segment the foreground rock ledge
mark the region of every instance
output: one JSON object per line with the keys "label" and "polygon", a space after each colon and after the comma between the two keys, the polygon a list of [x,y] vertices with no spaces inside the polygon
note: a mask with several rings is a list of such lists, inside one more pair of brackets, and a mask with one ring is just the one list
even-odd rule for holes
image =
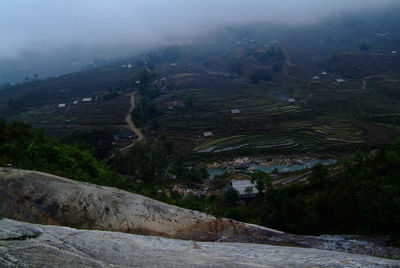
{"label": "foreground rock ledge", "polygon": [[399,261],[360,255],[313,249],[238,243],[201,242],[179,240],[114,232],[78,230],[66,227],[39,225],[4,219],[0,221],[0,267],[39,267],[51,265],[53,267],[182,267],[277,267],[384,267],[396,267],[400,265]]}
{"label": "foreground rock ledge", "polygon": [[375,244],[367,241],[360,241],[354,237],[332,236],[323,236],[317,237],[293,235],[262,227],[243,223],[223,218],[219,218],[199,212],[185,209],[163,203],[138,195],[114,188],[99,186],[67,179],[40,172],[15,169],[0,168],[0,217],[26,222],[51,225],[66,226],[81,229],[112,231],[145,235],[161,236],[171,238],[200,241],[241,242],[324,249],[400,259],[400,250]]}

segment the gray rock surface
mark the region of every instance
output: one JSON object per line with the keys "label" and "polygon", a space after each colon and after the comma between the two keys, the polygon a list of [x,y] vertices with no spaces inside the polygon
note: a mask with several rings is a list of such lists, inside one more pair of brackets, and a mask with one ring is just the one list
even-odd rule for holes
{"label": "gray rock surface", "polygon": [[19,222],[3,218],[0,222],[0,267],[7,267],[162,267],[400,267],[400,261],[346,253],[313,249],[239,243],[203,242],[186,241],[149,236],[144,236],[114,232],[79,230],[66,227],[39,225]]}
{"label": "gray rock surface", "polygon": [[294,235],[254,225],[247,224],[223,218],[219,218],[199,212],[185,209],[163,203],[138,195],[114,188],[99,186],[67,179],[40,172],[15,169],[0,168],[0,217],[26,222],[51,225],[66,226],[81,229],[112,231],[198,241],[241,242],[323,249],[400,259],[400,249],[387,247],[370,241],[363,241],[354,236],[322,236],[318,237]]}
{"label": "gray rock surface", "polygon": [[12,169],[0,168],[0,217],[8,218],[26,222],[74,227],[80,229],[88,229],[117,231],[129,233],[153,235],[183,239],[192,239],[200,241],[214,241],[242,233],[251,237],[255,235],[251,232],[261,231],[266,234],[281,233],[281,232],[256,226],[252,226],[228,219],[218,218],[207,214],[170,205],[136,194],[114,188],[95,185],[71,180],[41,172]]}

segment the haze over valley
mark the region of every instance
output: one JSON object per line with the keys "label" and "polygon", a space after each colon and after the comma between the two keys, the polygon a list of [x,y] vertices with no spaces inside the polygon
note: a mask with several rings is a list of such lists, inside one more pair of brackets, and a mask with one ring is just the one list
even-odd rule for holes
{"label": "haze over valley", "polygon": [[[320,1],[314,0],[288,1],[207,1],[52,1],[5,0],[0,3],[0,148],[0,218],[0,263],[11,267],[20,265],[37,266],[46,265],[48,256],[60,260],[60,266],[71,265],[100,266],[159,265],[167,267],[196,265],[215,266],[336,266],[397,266],[400,258],[400,80],[400,6],[397,1]],[[155,244],[163,253],[157,256],[145,250]],[[121,249],[107,248],[108,243],[118,244]],[[32,249],[23,254],[20,249],[28,246]],[[65,259],[64,251],[76,257]],[[129,256],[116,257],[129,250]],[[112,240],[104,244],[104,236]],[[48,255],[41,248],[49,248]]]}

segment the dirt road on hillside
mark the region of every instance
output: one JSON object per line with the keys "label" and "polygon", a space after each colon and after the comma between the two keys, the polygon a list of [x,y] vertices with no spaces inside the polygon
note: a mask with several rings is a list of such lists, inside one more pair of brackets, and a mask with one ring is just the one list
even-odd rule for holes
{"label": "dirt road on hillside", "polygon": [[[127,115],[126,116],[125,121],[127,122],[129,130],[136,134],[138,138],[132,140],[132,143],[120,149],[119,150],[120,154],[128,150],[137,142],[144,140],[144,136],[141,132],[139,128],[136,127],[133,121],[132,116],[132,112],[135,108],[135,96],[137,92],[137,90],[129,95],[130,97],[130,108]],[[115,157],[115,153],[114,153],[106,160],[107,162]]]}
{"label": "dirt road on hillside", "polygon": [[144,139],[144,135],[141,132],[135,125],[132,119],[132,118],[131,114],[135,107],[135,99],[136,91],[131,94],[130,95],[130,104],[131,106],[128,113],[126,117],[126,121],[128,125],[130,130],[138,136],[137,141],[140,141]]}

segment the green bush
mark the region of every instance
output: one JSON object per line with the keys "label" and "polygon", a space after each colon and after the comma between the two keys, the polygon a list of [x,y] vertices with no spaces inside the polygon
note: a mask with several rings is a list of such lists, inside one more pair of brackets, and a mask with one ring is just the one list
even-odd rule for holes
{"label": "green bush", "polygon": [[14,121],[10,123],[0,120],[0,166],[12,165],[19,168],[33,170],[38,170],[46,172],[76,180],[84,181],[93,183],[110,185],[115,186],[119,185],[117,176],[106,166],[101,162],[94,158],[90,152],[75,145],[67,145],[50,138],[44,136],[42,132],[31,130],[30,127],[22,122]]}

